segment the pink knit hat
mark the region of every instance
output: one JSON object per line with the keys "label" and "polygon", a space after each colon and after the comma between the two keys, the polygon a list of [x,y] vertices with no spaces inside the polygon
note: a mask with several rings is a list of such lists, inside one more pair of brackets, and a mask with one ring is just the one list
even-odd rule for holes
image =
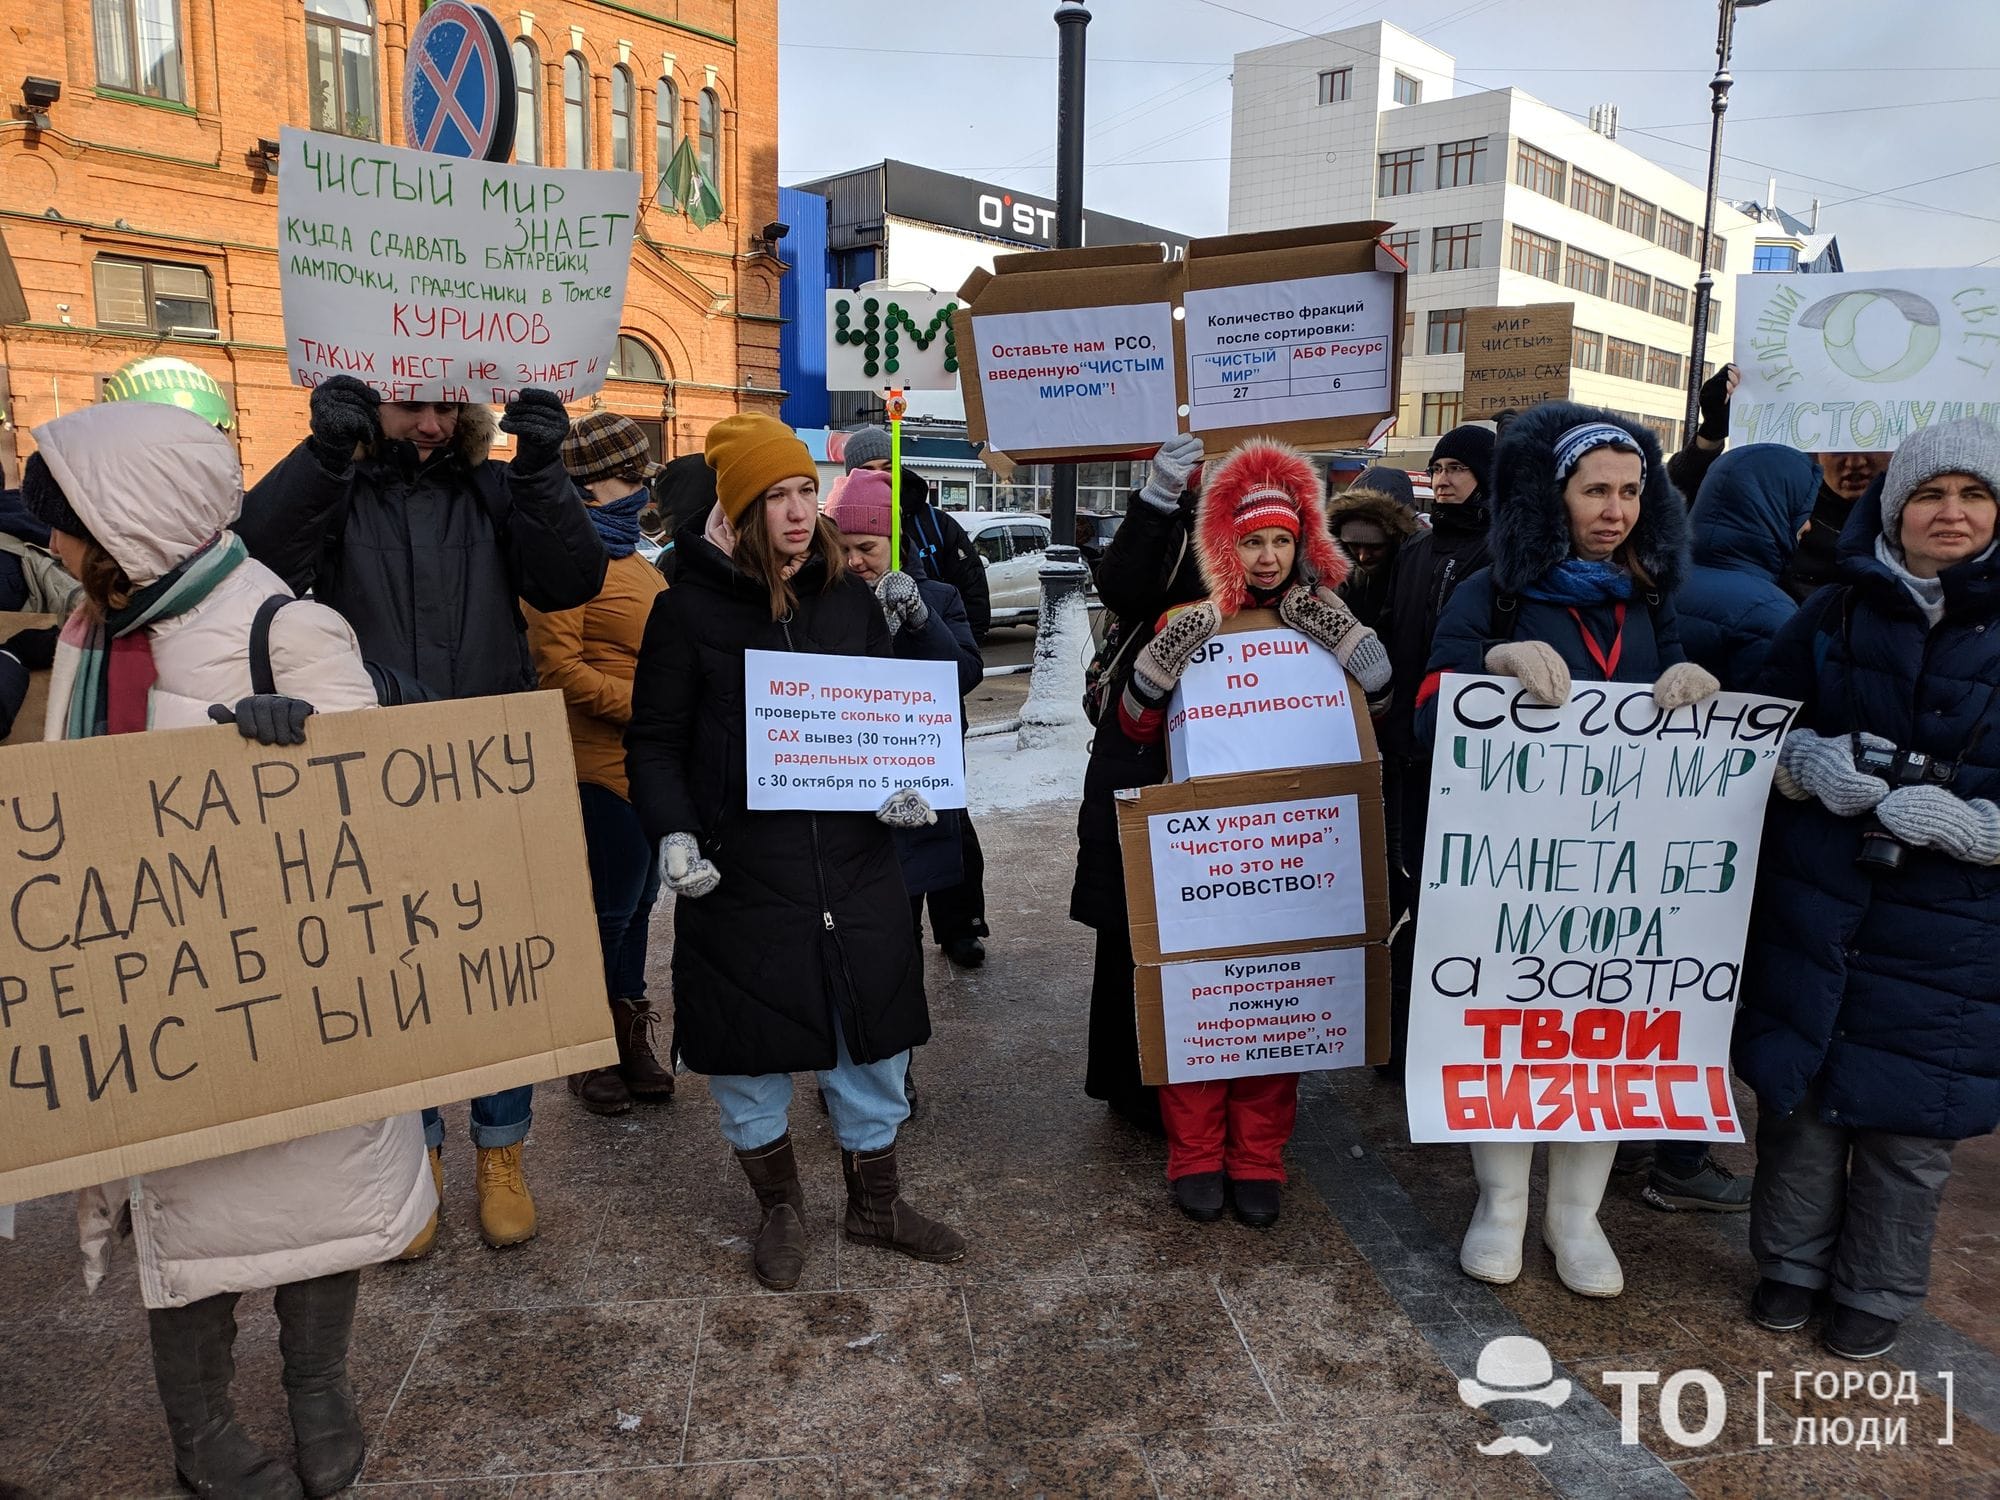
{"label": "pink knit hat", "polygon": [[892,481],[887,473],[863,469],[847,475],[835,488],[823,512],[843,534],[890,537],[892,517]]}

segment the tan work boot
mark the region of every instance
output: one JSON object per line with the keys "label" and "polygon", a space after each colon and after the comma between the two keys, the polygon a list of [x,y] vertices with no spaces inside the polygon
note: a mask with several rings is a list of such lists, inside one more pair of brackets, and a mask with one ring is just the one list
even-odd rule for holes
{"label": "tan work boot", "polygon": [[413,1262],[426,1257],[434,1251],[439,1236],[444,1187],[441,1147],[431,1147],[428,1151],[432,1176],[438,1202],[422,1229],[395,1259],[400,1262]]}
{"label": "tan work boot", "polygon": [[535,1237],[538,1227],[535,1207],[521,1167],[522,1143],[500,1148],[480,1148],[477,1152],[477,1190],[481,1235],[490,1247],[501,1248],[522,1243]]}

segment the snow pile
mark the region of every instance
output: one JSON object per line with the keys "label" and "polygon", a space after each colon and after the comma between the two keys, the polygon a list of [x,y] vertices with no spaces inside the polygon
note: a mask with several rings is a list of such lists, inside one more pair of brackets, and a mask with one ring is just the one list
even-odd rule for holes
{"label": "snow pile", "polygon": [[1062,744],[1067,731],[1084,722],[1081,707],[1085,673],[1091,647],[1087,596],[1080,586],[1062,597],[1038,629],[1030,690],[1021,712],[1020,748],[1026,752]]}
{"label": "snow pile", "polygon": [[969,809],[973,815],[1059,802],[1079,802],[1092,727],[1078,715],[1078,723],[1055,730],[1052,742],[1031,750],[1020,749],[1012,735],[969,740],[966,747]]}

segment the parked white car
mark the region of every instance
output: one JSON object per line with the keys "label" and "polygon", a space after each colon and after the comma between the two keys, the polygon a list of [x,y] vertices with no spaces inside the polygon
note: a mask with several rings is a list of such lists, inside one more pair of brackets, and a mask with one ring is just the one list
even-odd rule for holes
{"label": "parked white car", "polygon": [[1041,590],[1039,571],[1052,540],[1048,518],[1028,513],[990,512],[953,512],[955,518],[961,523],[986,567],[994,626],[1037,624]]}

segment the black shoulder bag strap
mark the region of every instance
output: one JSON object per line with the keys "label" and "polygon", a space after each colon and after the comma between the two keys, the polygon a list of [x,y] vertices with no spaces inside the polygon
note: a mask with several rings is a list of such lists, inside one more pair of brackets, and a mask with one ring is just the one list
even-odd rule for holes
{"label": "black shoulder bag strap", "polygon": [[250,667],[253,694],[270,695],[277,692],[270,654],[270,634],[272,622],[279,610],[296,601],[290,594],[275,594],[266,598],[259,606],[253,619],[249,644]]}

